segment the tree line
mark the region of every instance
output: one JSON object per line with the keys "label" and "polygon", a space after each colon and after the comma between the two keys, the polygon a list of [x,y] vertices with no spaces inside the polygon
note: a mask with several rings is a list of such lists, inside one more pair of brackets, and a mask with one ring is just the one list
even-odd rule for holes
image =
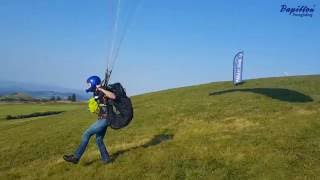
{"label": "tree line", "polygon": [[[78,101],[77,100],[76,94],[72,94],[71,96],[68,96],[66,100],[69,101],[74,102]],[[48,100],[53,101],[61,101],[66,99],[63,99],[59,96],[53,96]]]}

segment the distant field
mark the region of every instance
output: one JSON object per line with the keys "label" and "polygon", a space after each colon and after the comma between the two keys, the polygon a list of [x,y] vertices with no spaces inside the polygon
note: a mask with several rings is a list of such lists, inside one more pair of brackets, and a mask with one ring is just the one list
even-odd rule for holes
{"label": "distant field", "polygon": [[33,103],[23,103],[9,104],[4,103],[0,104],[0,121],[6,117],[8,115],[13,115],[28,114],[36,112],[56,111],[62,111],[73,110],[79,108],[79,104],[75,104],[69,103],[70,104],[64,103],[45,103],[41,104]]}
{"label": "distant field", "polygon": [[0,179],[54,179],[196,179],[318,179],[320,175],[320,75],[316,76],[306,76],[260,79],[250,80],[237,87],[233,87],[231,82],[220,82],[150,93],[133,97],[135,116],[133,121],[127,128],[117,131],[109,129],[105,139],[106,143],[114,162],[107,165],[101,164],[99,154],[93,137],[80,163],[76,165],[68,164],[62,160],[63,154],[73,152],[79,143],[83,132],[96,119],[95,115],[88,113],[86,104],[22,104],[0,105],[0,118],[8,114],[22,114],[49,110],[58,111],[66,111],[61,114],[44,117],[16,120],[0,120]]}

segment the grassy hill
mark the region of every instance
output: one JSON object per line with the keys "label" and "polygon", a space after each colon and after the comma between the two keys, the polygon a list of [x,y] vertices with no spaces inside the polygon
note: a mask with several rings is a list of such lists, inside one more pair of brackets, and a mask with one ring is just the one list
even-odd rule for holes
{"label": "grassy hill", "polygon": [[0,97],[0,101],[30,101],[34,99],[29,95],[25,93],[10,93],[12,94],[1,96]]}
{"label": "grassy hill", "polygon": [[105,142],[114,162],[107,165],[101,164],[99,154],[93,137],[84,155],[79,164],[73,165],[66,163],[62,160],[62,155],[73,152],[79,143],[83,132],[94,120],[95,116],[87,112],[85,104],[75,104],[59,106],[51,104],[35,107],[31,103],[23,108],[18,105],[0,105],[1,115],[31,113],[40,109],[46,111],[59,109],[65,111],[61,114],[44,117],[8,121],[0,118],[0,179],[179,179],[315,179],[320,176],[320,76],[310,76],[271,78],[250,80],[238,87],[233,87],[230,82],[221,82],[168,90],[136,96],[132,98],[135,112],[134,120],[127,128],[116,131],[108,128]]}
{"label": "grassy hill", "polygon": [[83,100],[87,99],[89,97],[87,93],[86,94],[84,90],[68,89],[68,88],[57,87],[53,85],[46,85],[27,82],[22,82],[6,81],[0,80],[0,96],[7,96],[12,94],[16,92],[19,92],[19,94],[27,94],[30,98],[30,96],[34,99],[49,99],[53,96],[58,97],[58,96],[62,98],[63,99],[67,99],[69,95],[70,96],[75,93],[77,97],[77,99],[82,101]]}

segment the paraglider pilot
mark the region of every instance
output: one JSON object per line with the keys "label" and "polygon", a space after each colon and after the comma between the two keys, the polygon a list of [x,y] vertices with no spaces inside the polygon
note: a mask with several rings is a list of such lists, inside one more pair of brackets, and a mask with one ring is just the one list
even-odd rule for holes
{"label": "paraglider pilot", "polygon": [[[85,150],[92,135],[96,135],[96,143],[100,152],[101,158],[103,163],[107,163],[111,162],[111,160],[108,153],[105,145],[103,141],[103,139],[106,133],[107,128],[110,124],[110,121],[107,116],[107,112],[105,108],[100,108],[98,115],[98,120],[89,127],[83,134],[82,139],[80,144],[74,153],[75,154],[68,155],[64,155],[63,158],[65,161],[70,162],[76,164],[78,163]],[[89,88],[85,91],[94,93],[94,98],[96,98],[99,103],[104,104],[104,102],[108,99],[116,99],[115,94],[109,91],[102,88],[101,83],[101,79],[97,76],[92,76],[87,79],[87,81]]]}

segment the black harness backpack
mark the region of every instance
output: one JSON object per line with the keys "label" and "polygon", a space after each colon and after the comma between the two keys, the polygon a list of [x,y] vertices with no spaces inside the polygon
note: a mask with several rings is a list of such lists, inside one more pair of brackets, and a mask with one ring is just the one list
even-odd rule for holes
{"label": "black harness backpack", "polygon": [[127,126],[131,121],[133,118],[133,109],[132,105],[131,100],[126,94],[126,92],[122,85],[119,83],[115,83],[113,84],[109,84],[106,88],[107,90],[113,92],[117,98],[113,100],[111,99],[110,98],[107,102],[107,111],[108,117],[111,121],[111,128],[116,129],[120,129]]}

